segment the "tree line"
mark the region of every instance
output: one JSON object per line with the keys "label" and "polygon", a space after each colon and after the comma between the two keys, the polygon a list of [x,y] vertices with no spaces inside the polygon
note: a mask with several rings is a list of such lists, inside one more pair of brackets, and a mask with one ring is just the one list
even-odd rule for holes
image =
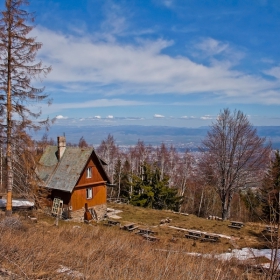
{"label": "tree line", "polygon": [[[168,209],[195,214],[202,217],[206,217],[210,215],[247,221],[253,221],[279,219],[279,199],[280,171],[276,168],[280,168],[279,152],[272,151],[270,143],[264,138],[259,137],[256,130],[250,123],[247,116],[240,111],[231,112],[227,109],[223,109],[217,119],[209,128],[208,134],[198,147],[198,152],[193,152],[187,149],[183,152],[177,151],[175,147],[163,143],[158,147],[147,145],[139,139],[136,144],[125,149],[118,146],[113,135],[108,135],[96,149],[97,154],[107,163],[105,169],[113,185],[108,188],[108,199],[121,200],[137,206],[159,209]],[[37,144],[37,154],[41,153],[43,148],[48,144],[56,145],[55,141],[45,136]],[[78,144],[67,143],[67,145],[75,145],[81,147],[86,147],[90,146],[82,136]]]}
{"label": "tree line", "polygon": [[[271,218],[266,213],[268,208],[273,212],[279,213],[280,206],[275,209],[275,204],[279,205],[279,198],[275,197],[275,193],[279,194],[279,188],[268,182],[273,182],[275,174],[275,161],[278,157],[278,152],[273,152],[270,143],[264,138],[260,138],[246,115],[240,111],[236,110],[232,112],[226,108],[220,112],[217,119],[209,128],[208,134],[198,147],[199,152],[192,152],[188,150],[179,153],[173,145],[168,146],[163,143],[158,147],[147,145],[140,139],[136,145],[130,147],[125,151],[116,145],[116,141],[112,135],[108,135],[96,149],[101,158],[108,164],[105,168],[114,186],[108,189],[108,198],[125,199],[134,205],[159,209],[170,209],[184,212],[193,213],[199,216],[217,215],[224,219],[233,218],[247,220],[255,220]],[[273,193],[273,204],[271,197]]]}

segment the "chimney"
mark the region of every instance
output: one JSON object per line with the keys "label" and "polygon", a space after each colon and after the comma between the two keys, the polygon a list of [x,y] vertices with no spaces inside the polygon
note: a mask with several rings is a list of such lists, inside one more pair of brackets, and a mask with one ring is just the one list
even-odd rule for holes
{"label": "chimney", "polygon": [[66,148],[66,140],[65,136],[59,136],[57,137],[58,151],[58,160],[60,160],[63,155]]}

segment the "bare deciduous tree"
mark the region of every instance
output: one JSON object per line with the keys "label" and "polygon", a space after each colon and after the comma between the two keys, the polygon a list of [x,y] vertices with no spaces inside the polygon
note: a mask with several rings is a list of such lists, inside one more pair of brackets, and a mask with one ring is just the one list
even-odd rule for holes
{"label": "bare deciduous tree", "polygon": [[202,143],[201,150],[204,154],[200,167],[204,171],[205,179],[208,183],[214,187],[220,198],[222,206],[222,219],[229,219],[231,201],[234,193],[238,190],[247,186],[258,179],[259,172],[264,170],[269,158],[270,150],[270,145],[265,145],[265,138],[260,138],[246,116],[240,111],[234,111],[232,115],[229,109],[224,109],[218,117],[216,122],[212,124],[205,139]]}
{"label": "bare deciduous tree", "polygon": [[86,148],[89,147],[88,143],[86,141],[83,136],[82,136],[79,141],[78,146],[78,147],[82,148]]}
{"label": "bare deciduous tree", "polygon": [[107,173],[110,178],[112,183],[114,183],[114,167],[118,157],[119,152],[119,148],[116,144],[116,140],[114,138],[110,133],[107,138],[108,139],[102,140],[102,141],[100,145],[97,149],[97,152],[102,159],[107,163],[107,167],[106,165],[105,169]]}
{"label": "bare deciduous tree", "polygon": [[163,180],[164,174],[166,173],[168,161],[169,161],[169,156],[168,149],[164,143],[163,142],[159,148],[158,146],[156,153],[159,167],[160,171],[160,180]]}
{"label": "bare deciduous tree", "polygon": [[0,26],[0,66],[1,114],[4,120],[1,124],[5,127],[6,147],[7,190],[7,200],[6,215],[10,215],[12,211],[13,168],[13,149],[13,133],[18,129],[14,129],[18,126],[22,130],[29,128],[36,129],[46,122],[39,122],[35,123],[34,120],[40,116],[40,112],[34,112],[30,110],[29,104],[35,102],[42,101],[48,96],[43,94],[44,88],[37,88],[31,85],[32,78],[38,78],[44,76],[51,71],[51,67],[44,66],[41,61],[35,62],[37,52],[43,44],[36,42],[36,38],[28,37],[28,35],[34,27],[27,24],[34,21],[34,15],[22,9],[22,6],[29,4],[27,0],[6,0],[5,7],[7,8],[1,13]]}

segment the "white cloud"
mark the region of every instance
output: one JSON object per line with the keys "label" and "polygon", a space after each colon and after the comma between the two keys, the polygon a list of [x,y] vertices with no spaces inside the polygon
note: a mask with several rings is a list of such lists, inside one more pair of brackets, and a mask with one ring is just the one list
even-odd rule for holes
{"label": "white cloud", "polygon": [[61,115],[57,115],[56,118],[57,119],[68,119],[68,117],[65,117]]}
{"label": "white cloud", "polygon": [[95,116],[94,118],[99,119],[101,119],[101,116],[97,115],[99,116]]}
{"label": "white cloud", "polygon": [[214,55],[219,54],[225,51],[229,48],[229,44],[218,41],[212,38],[204,38],[206,39],[202,39],[195,47],[201,50],[206,54],[210,55]]}
{"label": "white cloud", "polygon": [[111,1],[107,1],[104,6],[104,10],[106,19],[102,22],[101,29],[106,36],[103,36],[106,38],[112,41],[114,41],[114,35],[117,35],[123,33],[126,29],[128,24],[126,18],[125,11],[124,7],[122,7]]}
{"label": "white cloud", "polygon": [[204,115],[206,116],[199,117],[203,120],[211,120],[217,118],[209,115]]}
{"label": "white cloud", "polygon": [[164,118],[164,116],[159,114],[154,114],[154,118]]}
{"label": "white cloud", "polygon": [[218,66],[223,66],[224,68],[229,70],[232,67],[240,63],[240,61],[244,58],[245,54],[245,50],[240,50],[242,49],[233,46],[226,42],[219,41],[213,38],[200,38],[199,40],[194,42],[191,47],[187,46],[190,52],[192,57],[193,57],[197,60],[207,62],[213,67]]}
{"label": "white cloud", "polygon": [[113,119],[114,118],[113,115],[109,115],[105,118],[109,119]]}
{"label": "white cloud", "polygon": [[268,70],[264,71],[265,74],[269,75],[278,79],[280,79],[280,67],[274,67]]}
{"label": "white cloud", "polygon": [[[68,36],[42,28],[37,28],[34,34],[44,45],[40,54],[46,64],[52,64],[54,70],[47,76],[47,82],[59,84],[63,91],[76,91],[80,89],[89,94],[100,92],[104,95],[142,94],[149,94],[168,93],[185,95],[190,94],[209,93],[219,98],[225,98],[230,102],[245,102],[249,100],[255,103],[267,102],[266,93],[279,87],[279,81],[271,81],[256,75],[248,75],[240,71],[231,69],[232,63],[228,63],[228,59],[217,61],[209,66],[193,62],[187,57],[172,57],[161,52],[173,43],[165,40],[145,41],[139,41],[137,45],[112,42],[92,42],[89,37],[79,38]],[[228,43],[222,43],[210,38],[200,45],[200,51],[213,55],[223,53],[230,49]],[[106,92],[101,88],[106,85]],[[280,104],[280,97],[276,103]],[[274,92],[279,96],[279,91]],[[271,71],[276,73],[276,69]]]}

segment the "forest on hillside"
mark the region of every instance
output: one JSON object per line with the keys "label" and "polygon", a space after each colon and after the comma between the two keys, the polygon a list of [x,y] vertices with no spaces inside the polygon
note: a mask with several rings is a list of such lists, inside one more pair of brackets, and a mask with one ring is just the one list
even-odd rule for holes
{"label": "forest on hillside", "polygon": [[[109,134],[96,149],[97,154],[107,163],[105,169],[111,181],[107,194],[109,201],[122,201],[137,206],[159,209],[167,209],[194,214],[200,217],[217,216],[226,219],[234,219],[246,221],[258,221],[262,219],[275,219],[275,204],[277,204],[278,186],[273,181],[280,173],[278,169],[278,152],[272,151],[271,146],[266,143],[266,139],[258,136],[257,131],[253,128],[244,114],[239,111],[231,112],[225,108],[221,113],[221,118],[212,126],[197,152],[193,152],[187,149],[178,151],[174,146],[163,143],[159,146],[146,145],[143,141],[139,140],[136,144],[124,150],[118,146],[113,135]],[[55,145],[56,143],[45,135],[39,144],[43,147],[49,144]],[[84,137],[81,137],[77,147],[88,147],[89,145]]]}
{"label": "forest on hillside", "polygon": [[[273,151],[264,138],[260,138],[243,113],[239,111],[231,112],[227,109],[221,112],[221,117],[210,129],[197,152],[193,152],[187,149],[183,152],[177,150],[174,146],[163,143],[159,146],[146,145],[143,141],[139,140],[136,144],[124,150],[117,145],[114,136],[110,134],[101,142],[96,151],[100,158],[107,163],[105,169],[111,181],[107,191],[107,197],[109,201],[123,201],[132,205],[157,209],[167,209],[196,215],[200,217],[217,216],[226,219],[233,219],[247,221],[258,221],[262,219],[278,219],[278,212],[279,190],[278,181],[280,161],[278,151]],[[31,197],[39,202],[38,181],[36,174],[36,164],[47,145],[56,145],[55,141],[46,134],[40,141],[34,141],[25,133],[21,132],[14,140],[17,147],[14,151],[14,193],[24,197]],[[89,145],[84,137],[80,137],[79,144],[67,143],[68,146],[88,147]],[[5,191],[6,172],[4,167],[1,171],[1,192]],[[4,151],[1,155],[1,161],[5,163],[5,154]]]}
{"label": "forest on hillside", "polygon": [[[172,146],[167,146],[164,144],[158,147],[154,147],[147,145],[142,141],[138,141],[135,146],[130,147],[127,151],[122,151],[116,144],[113,136],[109,135],[101,144],[97,149],[98,154],[107,162],[106,170],[110,177],[114,187],[108,188],[108,199],[126,201],[134,205],[156,208],[157,209],[170,209],[186,213],[194,214],[200,217],[217,216],[221,217],[221,201],[215,187],[207,180],[205,172],[202,152],[191,152],[187,150],[183,153],[178,151]],[[231,218],[246,221],[259,221],[262,216],[263,202],[261,188],[265,171],[260,169],[253,181],[239,188],[234,192],[231,205]],[[161,188],[163,188],[162,198],[168,197],[164,188],[172,190],[174,195],[173,200],[168,201],[164,204],[159,203],[158,198],[155,194]]]}
{"label": "forest on hillside", "polygon": [[[207,135],[203,141],[198,152],[192,152],[187,149],[183,152],[178,152],[172,145],[168,146],[163,143],[157,147],[146,145],[143,141],[139,141],[124,152],[117,146],[114,137],[110,135],[98,145],[97,152],[101,158],[107,162],[106,170],[114,187],[108,188],[108,199],[124,200],[134,205],[159,209],[171,209],[177,211],[194,214],[201,217],[218,216],[224,219],[236,219],[246,221],[257,221],[264,219],[271,221],[278,217],[279,186],[278,181],[279,173],[279,153],[271,150],[271,145],[266,143],[266,139],[259,137],[245,115],[239,111],[230,112],[228,109],[224,109],[216,123],[211,126]],[[88,145],[82,137],[79,146]]]}

